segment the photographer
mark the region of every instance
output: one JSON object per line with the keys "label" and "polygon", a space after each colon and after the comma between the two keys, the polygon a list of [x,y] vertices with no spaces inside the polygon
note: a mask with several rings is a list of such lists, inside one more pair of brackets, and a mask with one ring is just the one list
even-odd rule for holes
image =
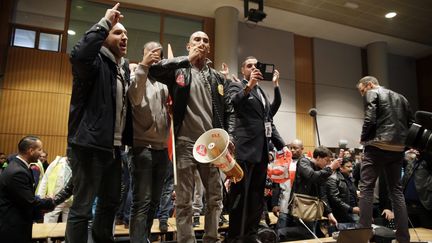
{"label": "photographer", "polygon": [[402,182],[403,190],[407,207],[408,215],[414,227],[422,227],[432,229],[432,193],[430,193],[430,189],[432,186],[432,161],[431,154],[426,152],[419,152],[413,149],[412,149],[405,152],[405,160],[407,164],[405,168],[405,172],[402,178]]}
{"label": "photographer", "polygon": [[275,100],[271,105],[263,90],[257,85],[263,78],[261,71],[256,67],[257,63],[257,59],[253,57],[247,57],[242,65],[241,70],[244,77],[242,82],[231,82],[229,89],[229,93],[233,104],[236,117],[235,142],[236,150],[235,156],[240,165],[245,173],[245,178],[241,181],[231,186],[229,198],[229,203],[231,208],[229,219],[228,242],[260,242],[257,238],[257,232],[259,223],[263,210],[263,201],[265,184],[269,159],[268,150],[270,139],[277,149],[281,150],[285,144],[273,124],[273,117],[279,107],[281,100],[280,92],[278,87],[279,73],[275,71],[272,79],[275,86]]}

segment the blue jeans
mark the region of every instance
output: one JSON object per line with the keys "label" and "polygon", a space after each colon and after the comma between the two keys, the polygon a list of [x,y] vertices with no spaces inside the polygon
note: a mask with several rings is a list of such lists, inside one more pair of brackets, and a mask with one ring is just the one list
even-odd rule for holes
{"label": "blue jeans", "polygon": [[120,154],[118,149],[116,152],[99,150],[75,145],[71,145],[69,157],[73,174],[74,194],[73,192],[74,199],[70,211],[66,227],[66,242],[71,243],[83,243],[87,242],[88,232],[88,221],[93,218],[92,211],[92,205],[97,195],[98,198],[95,215],[93,220],[92,233],[94,242],[108,243],[114,242],[113,233],[113,224],[116,212],[120,202],[121,170]]}
{"label": "blue jeans", "polygon": [[168,164],[168,156],[167,149],[159,150],[155,150],[142,147],[135,147],[132,149],[133,153],[131,171],[132,203],[130,219],[130,239],[132,243],[146,243],[150,235],[154,217],[160,200],[163,183],[166,173],[166,168]]}
{"label": "blue jeans", "polygon": [[164,182],[160,200],[158,217],[160,222],[167,222],[168,219],[173,208],[172,193],[174,189],[173,180],[174,180],[173,175],[173,165],[170,163],[168,166],[166,176],[164,180]]}

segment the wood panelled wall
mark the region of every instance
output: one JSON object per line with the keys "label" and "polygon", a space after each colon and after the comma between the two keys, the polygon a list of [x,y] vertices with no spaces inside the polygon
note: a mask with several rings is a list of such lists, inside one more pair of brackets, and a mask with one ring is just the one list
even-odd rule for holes
{"label": "wood panelled wall", "polygon": [[310,108],[315,107],[315,90],[313,66],[313,42],[312,38],[294,35],[294,45],[295,75],[296,119],[296,131],[297,137],[303,141],[304,147],[304,151],[313,151],[315,147],[315,131],[313,118],[309,116],[308,112]]}
{"label": "wood panelled wall", "polygon": [[33,49],[13,47],[9,48],[4,80],[0,100],[0,150],[6,153],[12,153],[17,151],[17,144],[20,138],[28,134],[39,136],[42,140],[43,144],[49,155],[49,161],[53,160],[56,155],[65,155],[66,149],[67,123],[72,82],[71,69],[67,54],[54,52],[41,51]]}

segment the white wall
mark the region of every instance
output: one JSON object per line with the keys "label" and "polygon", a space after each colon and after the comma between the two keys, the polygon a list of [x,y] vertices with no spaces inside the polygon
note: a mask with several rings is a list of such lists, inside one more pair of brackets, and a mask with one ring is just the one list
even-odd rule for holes
{"label": "white wall", "polygon": [[[282,94],[282,103],[277,114],[274,118],[274,122],[279,132],[287,144],[296,137],[295,91],[294,74],[294,47],[293,34],[288,32],[258,26],[252,27],[249,24],[239,23],[239,44],[238,48],[239,72],[241,72],[241,64],[247,56],[255,56],[260,62],[275,64],[276,69],[280,72],[280,87]],[[263,81],[260,84],[272,101],[274,91],[272,82]],[[240,79],[242,77],[241,73],[238,74]]]}
{"label": "white wall", "polygon": [[[316,107],[318,111],[317,120],[320,134],[321,144],[330,147],[338,147],[338,140],[343,139],[348,140],[348,148],[359,148],[359,141],[363,120],[363,101],[356,87],[357,82],[363,75],[361,48],[331,41],[320,39],[313,39],[314,55],[314,70]],[[275,117],[275,124],[287,144],[296,137],[296,128],[294,54],[294,42],[292,33],[258,26],[252,27],[244,23],[239,23],[239,43],[238,47],[239,63],[239,70],[241,70],[241,64],[246,56],[254,56],[259,60],[266,63],[273,63],[281,74],[282,105]],[[389,72],[390,88],[406,96],[413,108],[417,109],[417,93],[415,60],[411,58],[389,54]],[[271,82],[263,82],[259,84],[265,89],[271,100],[273,99],[273,86]]]}
{"label": "white wall", "polygon": [[320,39],[314,39],[314,67],[316,103],[316,107],[318,111],[317,120],[321,140],[321,144],[330,147],[338,147],[338,141],[345,138],[348,142],[348,147],[358,147],[361,128],[363,120],[363,106],[361,97],[356,88],[357,82],[362,76],[361,49],[353,46]]}

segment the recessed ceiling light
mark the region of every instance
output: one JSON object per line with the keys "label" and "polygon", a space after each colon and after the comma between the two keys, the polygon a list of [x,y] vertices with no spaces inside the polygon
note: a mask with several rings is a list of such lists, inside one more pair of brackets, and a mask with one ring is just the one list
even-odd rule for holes
{"label": "recessed ceiling light", "polygon": [[67,32],[68,34],[73,36],[74,35],[77,33],[73,30],[68,30]]}
{"label": "recessed ceiling light", "polygon": [[395,17],[397,14],[396,12],[390,12],[386,14],[385,17],[390,19]]}
{"label": "recessed ceiling light", "polygon": [[77,5],[76,7],[77,9],[81,9],[84,8],[80,5]]}
{"label": "recessed ceiling light", "polygon": [[345,2],[344,7],[352,9],[356,9],[360,7],[359,6],[357,3],[349,2]]}

